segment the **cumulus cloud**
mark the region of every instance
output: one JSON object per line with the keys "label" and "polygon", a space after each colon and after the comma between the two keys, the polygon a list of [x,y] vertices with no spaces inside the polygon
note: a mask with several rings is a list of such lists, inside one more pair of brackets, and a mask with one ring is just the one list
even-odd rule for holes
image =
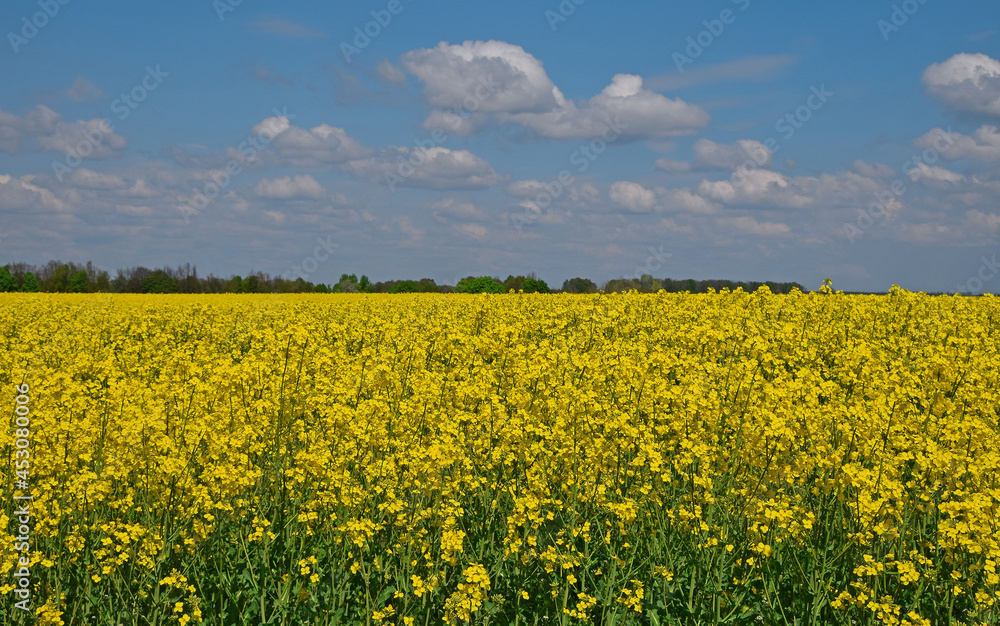
{"label": "cumulus cloud", "polygon": [[611,184],[609,191],[609,196],[611,200],[620,206],[630,211],[640,213],[650,212],[656,205],[656,195],[654,191],[646,188],[639,184],[629,181],[621,181]]}
{"label": "cumulus cloud", "polygon": [[895,174],[894,170],[889,166],[879,163],[871,164],[859,159],[852,164],[853,170],[862,176],[869,178],[892,178]]}
{"label": "cumulus cloud", "polygon": [[759,221],[752,217],[748,216],[717,218],[715,222],[718,227],[727,228],[754,235],[764,237],[775,237],[784,235],[791,232],[791,228],[786,224],[778,222]]}
{"label": "cumulus cloud", "polygon": [[660,205],[664,211],[675,212],[681,212],[697,214],[711,214],[716,213],[720,210],[721,206],[687,189],[670,189],[658,188],[657,192],[660,196]]}
{"label": "cumulus cloud", "polygon": [[323,197],[327,191],[310,175],[297,175],[293,177],[288,176],[272,179],[263,179],[259,181],[255,189],[256,196],[263,198],[287,200],[292,199],[315,199]]}
{"label": "cumulus cloud", "polygon": [[665,158],[661,158],[655,161],[655,165],[657,168],[670,173],[685,173],[690,172],[692,168],[692,164],[691,162]]}
{"label": "cumulus cloud", "polygon": [[707,139],[701,139],[694,144],[694,149],[697,165],[709,168],[726,169],[735,169],[749,160],[761,167],[767,167],[771,165],[772,159],[772,153],[764,144],[758,141],[746,139],[739,140],[734,144],[720,144]]}
{"label": "cumulus cloud", "polygon": [[321,168],[368,156],[373,152],[346,134],[345,129],[323,124],[309,129],[293,126],[286,116],[275,116],[263,120],[252,128],[253,133],[269,138],[270,142],[267,149],[258,154],[266,161],[299,167]]}
{"label": "cumulus cloud", "polygon": [[120,154],[127,146],[127,140],[110,129],[102,119],[82,120],[71,122],[64,122],[60,115],[43,105],[38,105],[35,109],[22,116],[5,112],[0,108],[0,150],[13,154],[18,154],[26,150],[48,150],[90,159],[108,158]]}
{"label": "cumulus cloud", "polygon": [[87,121],[77,121],[70,123],[58,122],[52,132],[37,137],[38,142],[44,149],[89,159],[101,159],[115,157],[127,148],[127,140],[110,129],[103,119],[94,119]]}
{"label": "cumulus cloud", "polygon": [[413,50],[402,56],[402,65],[424,83],[424,96],[431,105],[442,109],[471,108],[466,106],[467,99],[475,102],[475,110],[509,113],[552,110],[566,101],[548,77],[541,62],[520,46],[498,41],[468,41],[461,44],[452,45],[442,42],[435,48]]}
{"label": "cumulus cloud", "polygon": [[451,228],[462,236],[478,240],[486,240],[489,231],[481,224],[470,224],[463,224],[455,225]]}
{"label": "cumulus cloud", "polygon": [[940,128],[936,128],[914,141],[917,147],[937,150],[943,159],[950,161],[966,158],[981,161],[993,161],[1000,160],[1000,132],[996,126],[985,125],[979,128],[971,136],[956,132],[947,132]]}
{"label": "cumulus cloud", "polygon": [[543,136],[561,139],[599,137],[608,138],[608,133],[615,137],[654,139],[692,134],[708,124],[711,116],[703,109],[678,99],[672,100],[660,94],[644,89],[641,76],[622,74],[613,76],[612,83],[599,94],[579,107],[572,102],[566,101],[554,110],[542,113],[502,114],[500,121],[512,121],[534,130]]}
{"label": "cumulus cloud", "polygon": [[920,162],[915,168],[911,169],[908,173],[911,180],[915,182],[919,182],[929,187],[941,189],[950,189],[967,181],[965,176],[944,168],[936,166],[930,166]]}
{"label": "cumulus cloud", "polygon": [[40,207],[60,211],[67,210],[67,205],[48,190],[33,184],[34,177],[29,175],[16,178],[10,175],[0,175],[0,210],[32,210]]}
{"label": "cumulus cloud", "polygon": [[355,176],[375,182],[390,184],[393,188],[397,185],[441,189],[461,189],[489,187],[502,181],[502,177],[496,173],[488,162],[466,150],[452,150],[438,146],[427,149],[403,147],[393,147],[367,158],[354,160],[344,163],[342,167]]}
{"label": "cumulus cloud", "polygon": [[[412,50],[402,57],[403,67],[424,83],[424,96],[434,109],[454,113],[461,111],[493,115],[500,123],[515,123],[530,129],[542,136],[562,139],[608,137],[609,127],[614,136],[658,138],[689,134],[707,125],[711,117],[703,109],[677,99],[673,100],[643,88],[641,76],[618,74],[602,92],[579,106],[565,97],[548,76],[539,60],[519,46],[500,41],[477,41],[460,44],[440,43],[436,48]],[[473,133],[483,125],[478,124],[456,124],[455,133]],[[444,126],[441,122],[448,120],[437,113],[424,124]]]}
{"label": "cumulus cloud", "polygon": [[664,158],[658,159],[654,165],[659,169],[672,173],[685,173],[693,171],[718,170],[732,170],[744,165],[755,167],[771,167],[773,156],[770,150],[762,143],[756,140],[742,139],[737,141],[733,144],[722,144],[706,139],[700,139],[694,145],[694,158],[692,162]]}
{"label": "cumulus cloud", "polygon": [[104,92],[96,85],[92,82],[82,77],[77,77],[72,86],[66,90],[66,95],[71,99],[75,101],[98,100],[106,96]]}
{"label": "cumulus cloud", "polygon": [[984,54],[968,54],[962,53],[954,56],[942,63],[930,65],[923,73],[923,81],[930,93],[942,99],[955,110],[995,116],[1000,116],[1000,62]]}
{"label": "cumulus cloud", "polygon": [[464,220],[482,220],[486,218],[486,214],[473,203],[453,198],[446,198],[431,205],[433,217],[439,221],[443,222],[450,218]]}
{"label": "cumulus cloud", "polygon": [[544,184],[540,181],[532,179],[520,180],[509,183],[506,188],[506,192],[514,197],[523,198],[533,198],[545,191]]}
{"label": "cumulus cloud", "polygon": [[376,69],[379,76],[384,82],[392,84],[401,83],[405,81],[405,76],[404,72],[387,59],[379,64]]}
{"label": "cumulus cloud", "polygon": [[782,174],[770,170],[758,169],[754,170],[741,171],[742,176],[738,180],[704,181],[699,185],[698,193],[703,196],[730,205],[752,205],[791,208],[803,208],[813,204],[814,198],[805,193]]}

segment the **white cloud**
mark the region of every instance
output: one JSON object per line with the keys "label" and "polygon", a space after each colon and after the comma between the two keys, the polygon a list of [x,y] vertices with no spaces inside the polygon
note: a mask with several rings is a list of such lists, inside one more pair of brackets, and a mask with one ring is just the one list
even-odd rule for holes
{"label": "white cloud", "polygon": [[297,175],[293,177],[287,176],[274,179],[263,179],[259,181],[255,189],[256,195],[263,198],[276,199],[315,199],[323,197],[327,191],[311,176],[307,175]]}
{"label": "white cloud", "polygon": [[955,55],[942,63],[929,66],[923,73],[923,81],[930,93],[942,99],[956,110],[968,112],[1000,116],[1000,62],[984,54],[963,54]]}
{"label": "white cloud", "polygon": [[813,204],[814,199],[805,193],[781,174],[770,170],[757,169],[759,170],[743,170],[737,180],[704,181],[699,185],[698,194],[729,205],[752,205],[795,208],[802,208]]}
{"label": "white cloud", "polygon": [[915,141],[916,146],[927,149],[936,149],[944,160],[952,161],[965,158],[981,161],[993,161],[1000,160],[1000,132],[996,126],[984,125],[970,135],[966,135],[956,132],[947,132],[940,128],[935,128]]}
{"label": "white cloud", "polygon": [[381,79],[387,83],[401,83],[405,81],[405,76],[404,72],[387,59],[379,64],[376,69]]}
{"label": "white cloud", "polygon": [[690,162],[665,158],[658,159],[654,165],[659,169],[672,173],[685,173],[693,171],[718,170],[734,170],[744,165],[754,168],[771,166],[773,158],[771,151],[762,143],[756,140],[742,139],[737,141],[733,144],[721,144],[704,138],[698,140],[694,145],[694,160]]}
{"label": "white cloud", "polygon": [[34,176],[28,175],[17,178],[10,175],[0,175],[0,209],[7,210],[32,210],[40,207],[59,211],[63,211],[68,208],[66,204],[54,196],[52,192],[33,184]]}
{"label": "white cloud", "polygon": [[523,198],[533,198],[546,190],[542,182],[532,179],[521,180],[514,181],[507,185],[506,192],[513,196]]}
{"label": "white cloud", "polygon": [[569,101],[551,111],[540,113],[502,114],[500,120],[518,123],[537,132],[543,136],[561,139],[577,138],[620,137],[655,139],[691,134],[706,126],[710,120],[709,114],[701,108],[678,99],[673,100],[643,88],[641,76],[619,74],[614,76],[611,84],[580,107]]}
{"label": "white cloud", "polygon": [[475,113],[463,115],[450,111],[436,109],[431,112],[423,123],[423,127],[429,130],[438,130],[457,135],[464,136],[473,134],[485,126],[489,119],[484,113]]}
{"label": "white cloud", "polygon": [[659,169],[672,173],[686,173],[691,171],[692,165],[690,162],[665,158],[661,158],[655,161],[655,166]]}
{"label": "white cloud", "polygon": [[661,196],[660,205],[664,211],[675,212],[683,212],[697,214],[711,214],[719,212],[721,206],[703,197],[693,193],[688,189],[671,189],[657,188],[657,193]]}
{"label": "white cloud", "polygon": [[791,229],[787,224],[776,222],[759,221],[749,216],[717,218],[716,225],[723,228],[728,228],[754,235],[765,237],[775,237],[784,235],[790,233]]}
{"label": "white cloud", "polygon": [[290,121],[288,117],[283,115],[269,117],[264,119],[252,128],[252,133],[263,136],[269,140],[286,131],[291,127]]}
{"label": "white cloud", "polygon": [[764,144],[758,141],[746,139],[739,140],[734,144],[719,144],[707,139],[699,139],[694,146],[696,165],[704,167],[722,169],[734,169],[749,161],[759,167],[769,167],[772,162],[772,154]]}
{"label": "white cloud", "polygon": [[628,181],[620,181],[612,184],[609,190],[609,196],[612,201],[630,211],[640,213],[650,212],[656,204],[656,195],[654,191],[646,188],[639,184]]}
{"label": "white cloud", "polygon": [[957,185],[967,182],[967,177],[947,169],[937,166],[929,166],[920,162],[917,166],[909,171],[909,176],[912,181],[921,183],[929,187],[941,189],[952,189]]}
{"label": "white cloud", "polygon": [[479,208],[471,202],[462,201],[455,198],[447,198],[430,205],[433,210],[432,215],[439,221],[446,221],[446,218],[451,218],[469,220],[481,220],[486,218],[486,214]]}
{"label": "white cloud", "polygon": [[485,240],[488,234],[488,230],[482,224],[461,224],[459,225],[453,225],[453,230],[463,236],[478,240]]}
{"label": "white cloud", "polygon": [[[290,123],[287,117],[278,116],[264,119],[252,129],[253,133],[261,135],[270,139],[269,147],[257,154],[264,160],[276,164],[284,164],[300,167],[321,168],[368,156],[373,152],[347,135],[344,129],[324,124],[308,129],[295,126]],[[230,149],[230,156],[235,157],[239,156],[235,149]]]}
{"label": "white cloud", "polygon": [[521,47],[500,41],[467,41],[459,45],[452,45],[442,42],[435,48],[414,50],[403,55],[402,62],[405,68],[424,83],[424,95],[432,106],[443,109],[465,108],[467,99],[477,105],[466,109],[507,113],[550,110],[564,102],[563,96],[548,77],[540,61]]}
{"label": "white cloud", "polygon": [[459,122],[441,115],[441,111],[462,111],[492,114],[502,123],[517,123],[546,137],[563,139],[620,136],[650,138],[660,138],[693,133],[708,124],[710,117],[702,108],[643,89],[641,76],[618,74],[602,92],[579,106],[565,97],[548,76],[541,62],[521,47],[500,41],[468,41],[457,46],[441,42],[436,48],[412,50],[402,57],[403,66],[424,83],[424,96],[435,110],[425,123],[425,127],[454,127],[453,132],[468,134],[482,127],[482,120],[445,125],[448,121]]}
{"label": "white cloud", "polygon": [[466,150],[452,150],[438,146],[427,149],[402,147],[392,147],[368,158],[349,161],[342,167],[357,177],[380,183],[388,183],[391,179],[396,185],[443,189],[455,189],[488,187],[502,181],[502,177],[496,173],[489,163]]}
{"label": "white cloud", "polygon": [[96,85],[92,82],[82,77],[77,77],[72,86],[66,90],[66,95],[74,101],[98,100],[105,97],[105,93]]}
{"label": "white cloud", "polygon": [[892,178],[895,174],[894,170],[890,167],[880,163],[870,164],[858,158],[852,165],[854,171],[863,176],[869,178]]}
{"label": "white cloud", "polygon": [[38,148],[91,159],[107,158],[119,154],[127,147],[127,140],[106,126],[103,119],[69,122],[62,121],[61,116],[42,104],[23,116],[19,116],[0,110],[0,151],[17,154],[32,148],[28,143],[34,141]]}
{"label": "white cloud", "polygon": [[77,169],[71,174],[70,179],[76,186],[91,189],[122,189],[128,186],[126,182],[122,177],[114,175],[104,174],[82,167]]}
{"label": "white cloud", "polygon": [[122,152],[127,146],[127,140],[110,129],[102,119],[95,119],[87,121],[78,121],[70,123],[59,122],[51,133],[38,136],[37,141],[45,149],[89,159],[101,159],[113,157]]}

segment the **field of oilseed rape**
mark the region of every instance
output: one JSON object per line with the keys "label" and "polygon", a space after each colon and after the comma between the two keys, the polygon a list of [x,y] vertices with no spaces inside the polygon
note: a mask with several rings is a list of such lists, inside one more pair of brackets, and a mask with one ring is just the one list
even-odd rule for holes
{"label": "field of oilseed rape", "polygon": [[0,386],[9,421],[0,441],[0,624],[500,624],[999,624],[1000,613],[1000,299],[935,297],[895,289],[887,296],[852,296],[827,292],[571,295],[240,296],[10,295],[0,300]]}

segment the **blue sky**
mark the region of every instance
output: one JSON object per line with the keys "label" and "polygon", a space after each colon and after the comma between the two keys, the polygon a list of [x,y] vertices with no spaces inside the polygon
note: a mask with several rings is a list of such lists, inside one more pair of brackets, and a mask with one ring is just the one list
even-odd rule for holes
{"label": "blue sky", "polygon": [[299,273],[314,282],[333,282],[342,273],[366,273],[374,280],[429,277],[451,285],[462,275],[535,273],[555,285],[575,275],[600,281],[649,273],[657,277],[795,281],[815,289],[827,275],[845,290],[998,291],[1000,240],[1000,45],[995,3],[942,1],[813,3],[749,0],[684,3],[535,2],[473,3],[412,0],[283,4],[250,0],[183,0],[171,3],[38,0],[0,5],[0,261],[91,260],[103,268],[196,264],[202,273]]}

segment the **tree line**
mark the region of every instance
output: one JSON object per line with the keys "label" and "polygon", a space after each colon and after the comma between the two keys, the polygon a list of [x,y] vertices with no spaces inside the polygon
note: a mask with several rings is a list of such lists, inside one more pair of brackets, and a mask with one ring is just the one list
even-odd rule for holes
{"label": "tree line", "polygon": [[578,277],[564,281],[560,289],[553,289],[534,274],[507,277],[469,276],[458,281],[456,285],[437,284],[433,279],[372,281],[366,275],[342,274],[335,284],[313,283],[301,277],[292,279],[257,271],[245,276],[218,277],[212,274],[200,277],[196,267],[186,264],[175,268],[165,267],[154,269],[141,266],[118,269],[114,277],[90,263],[82,264],[54,260],[39,266],[23,263],[11,263],[0,268],[0,292],[103,293],[438,293],[506,293],[510,291],[529,293],[571,293],[624,292],[634,290],[645,293],[654,293],[659,291],[705,293],[711,288],[718,292],[723,289],[753,291],[765,284],[775,293],[788,293],[794,288],[805,291],[800,284],[792,282],[747,282],[723,280],[693,280],[655,279],[650,274],[637,278],[621,278],[607,281],[600,286],[590,279]]}

